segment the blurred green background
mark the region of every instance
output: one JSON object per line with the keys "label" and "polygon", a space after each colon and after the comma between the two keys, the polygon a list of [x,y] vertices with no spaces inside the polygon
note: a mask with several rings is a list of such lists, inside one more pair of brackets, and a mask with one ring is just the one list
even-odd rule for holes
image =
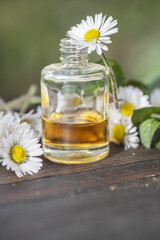
{"label": "blurred green background", "polygon": [[119,33],[111,37],[113,42],[109,47],[109,51],[106,54],[119,62],[124,70],[127,78],[131,78],[138,79],[149,84],[160,76],[160,0],[147,0],[143,1],[137,0],[132,1],[126,0],[35,0],[0,0],[0,53],[0,66],[1,70],[0,81],[0,96],[6,100],[16,97],[26,92],[31,83],[36,83],[39,87],[40,72],[43,67],[52,63],[59,62],[59,42],[61,38],[65,37],[65,33],[72,26],[78,23],[88,15],[93,15],[96,13],[103,12],[103,14],[112,15],[114,19],[118,19]]}

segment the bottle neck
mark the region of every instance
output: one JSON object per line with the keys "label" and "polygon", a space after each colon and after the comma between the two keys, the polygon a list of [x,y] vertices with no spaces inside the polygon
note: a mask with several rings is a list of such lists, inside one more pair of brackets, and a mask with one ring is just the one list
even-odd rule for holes
{"label": "bottle neck", "polygon": [[60,45],[61,56],[60,58],[63,68],[87,68],[88,66],[88,57],[87,48],[72,44],[70,39],[69,39],[66,38],[61,40]]}

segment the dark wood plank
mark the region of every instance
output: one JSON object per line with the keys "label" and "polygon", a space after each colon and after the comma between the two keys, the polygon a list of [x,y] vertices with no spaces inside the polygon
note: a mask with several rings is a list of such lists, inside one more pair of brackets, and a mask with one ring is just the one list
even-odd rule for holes
{"label": "dark wood plank", "polygon": [[[159,239],[160,229],[159,227],[160,223],[160,184],[159,177],[157,183],[153,178],[148,185],[149,179],[145,179],[116,183],[117,189],[111,190],[112,185],[106,184],[104,180],[100,180],[96,174],[95,170],[88,172],[86,177],[84,173],[79,173],[71,175],[60,176],[17,183],[15,187],[11,184],[0,186],[0,191],[5,188],[10,192],[10,204],[6,204],[0,205],[0,240],[17,240],[21,239],[26,240],[30,239],[45,240],[65,240],[74,239],[79,240],[83,239],[88,240],[107,240],[117,240],[121,239],[126,240],[142,240]],[[93,183],[96,178],[98,182],[97,187],[93,187]],[[17,195],[16,199],[12,199],[13,195]],[[45,197],[42,196],[46,187]],[[108,175],[103,173],[103,178]],[[112,174],[117,175],[116,172]],[[8,199],[5,200],[9,203]]]}
{"label": "dark wood plank", "polygon": [[21,239],[26,240],[31,239],[46,240],[59,240],[74,239],[79,240],[83,239],[88,240],[106,239],[141,240],[149,240],[160,235],[160,203],[160,151],[154,149],[148,150],[142,147],[137,150],[124,151],[122,147],[111,145],[111,152],[109,157],[99,162],[85,165],[60,165],[45,161],[44,166],[40,173],[31,177],[29,176],[19,180],[13,173],[9,173],[3,167],[0,176],[0,240],[17,240]]}
{"label": "dark wood plank", "polygon": [[[39,173],[32,176],[26,176],[20,179],[16,177],[14,173],[10,172],[7,172],[5,168],[1,167],[0,168],[0,185],[17,182],[25,181],[42,178],[53,176],[59,176],[63,175],[70,174],[97,169],[121,166],[138,162],[139,164],[144,162],[145,161],[157,160],[160,159],[160,151],[155,149],[147,149],[143,147],[141,147],[138,149],[131,149],[125,152],[123,146],[119,146],[113,145],[111,143],[111,148],[109,156],[103,160],[98,162],[89,164],[81,165],[69,165],[55,164],[51,162],[44,159],[44,165],[42,169]],[[152,175],[152,171],[150,174]]]}
{"label": "dark wood plank", "polygon": [[27,181],[16,183],[9,184],[0,186],[0,204],[4,204],[16,202],[30,200],[28,199],[46,198],[51,196],[55,196],[67,193],[71,191],[80,191],[85,189],[110,185],[114,187],[116,183],[120,183],[127,182],[128,185],[130,181],[134,181],[140,179],[147,179],[148,182],[150,178],[158,178],[160,175],[160,159],[156,160],[151,160],[140,162],[136,162],[128,164],[117,166],[108,166],[101,168],[67,175],[57,176],[46,178],[36,179],[31,181]]}

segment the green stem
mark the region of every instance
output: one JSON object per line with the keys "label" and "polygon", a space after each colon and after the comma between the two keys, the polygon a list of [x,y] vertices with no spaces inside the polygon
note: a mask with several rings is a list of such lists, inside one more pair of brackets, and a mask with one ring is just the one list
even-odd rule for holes
{"label": "green stem", "polygon": [[20,109],[20,114],[23,115],[26,111],[30,104],[31,99],[35,94],[37,89],[36,85],[32,84],[34,85],[31,85],[26,95],[27,97],[27,98],[24,103]]}
{"label": "green stem", "polygon": [[119,107],[117,93],[117,85],[115,77],[111,66],[106,57],[104,53],[102,51],[102,58],[106,67],[109,71],[111,79],[112,89],[114,101],[115,105],[118,110]]}
{"label": "green stem", "polygon": [[152,116],[151,117],[160,119],[160,114],[154,113],[150,115]]}
{"label": "green stem", "polygon": [[0,100],[0,105],[2,109],[3,110],[7,112],[8,114],[8,112],[12,112],[12,111],[8,105],[7,106],[7,102],[6,104],[5,102],[1,97]]}

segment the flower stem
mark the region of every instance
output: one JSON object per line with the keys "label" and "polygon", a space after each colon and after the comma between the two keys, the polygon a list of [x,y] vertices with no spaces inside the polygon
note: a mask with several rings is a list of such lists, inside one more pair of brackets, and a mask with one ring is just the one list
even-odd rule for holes
{"label": "flower stem", "polygon": [[23,115],[26,111],[30,104],[31,99],[35,94],[37,89],[36,85],[32,84],[34,85],[31,85],[26,95],[27,98],[26,99],[24,103],[21,107],[20,110],[20,114]]}
{"label": "flower stem", "polygon": [[30,92],[33,87],[33,85],[31,85],[27,93],[21,96],[6,103],[7,106],[13,111],[20,111],[20,108],[21,110],[23,106],[26,102],[27,101],[29,100],[30,101],[29,104],[30,104],[29,107],[34,105],[40,105],[41,101],[40,97],[34,95],[34,91],[32,95],[34,96],[30,96]]}
{"label": "flower stem", "polygon": [[110,74],[112,87],[114,102],[117,109],[119,108],[117,93],[117,85],[115,77],[111,66],[106,57],[104,53],[102,51],[102,58],[106,67],[107,68],[108,68]]}
{"label": "flower stem", "polygon": [[[0,108],[3,108],[2,109],[2,110],[6,111],[8,114],[8,112],[12,112],[12,111],[7,104],[1,97],[0,99]],[[1,109],[0,109],[0,110],[1,110]]]}

